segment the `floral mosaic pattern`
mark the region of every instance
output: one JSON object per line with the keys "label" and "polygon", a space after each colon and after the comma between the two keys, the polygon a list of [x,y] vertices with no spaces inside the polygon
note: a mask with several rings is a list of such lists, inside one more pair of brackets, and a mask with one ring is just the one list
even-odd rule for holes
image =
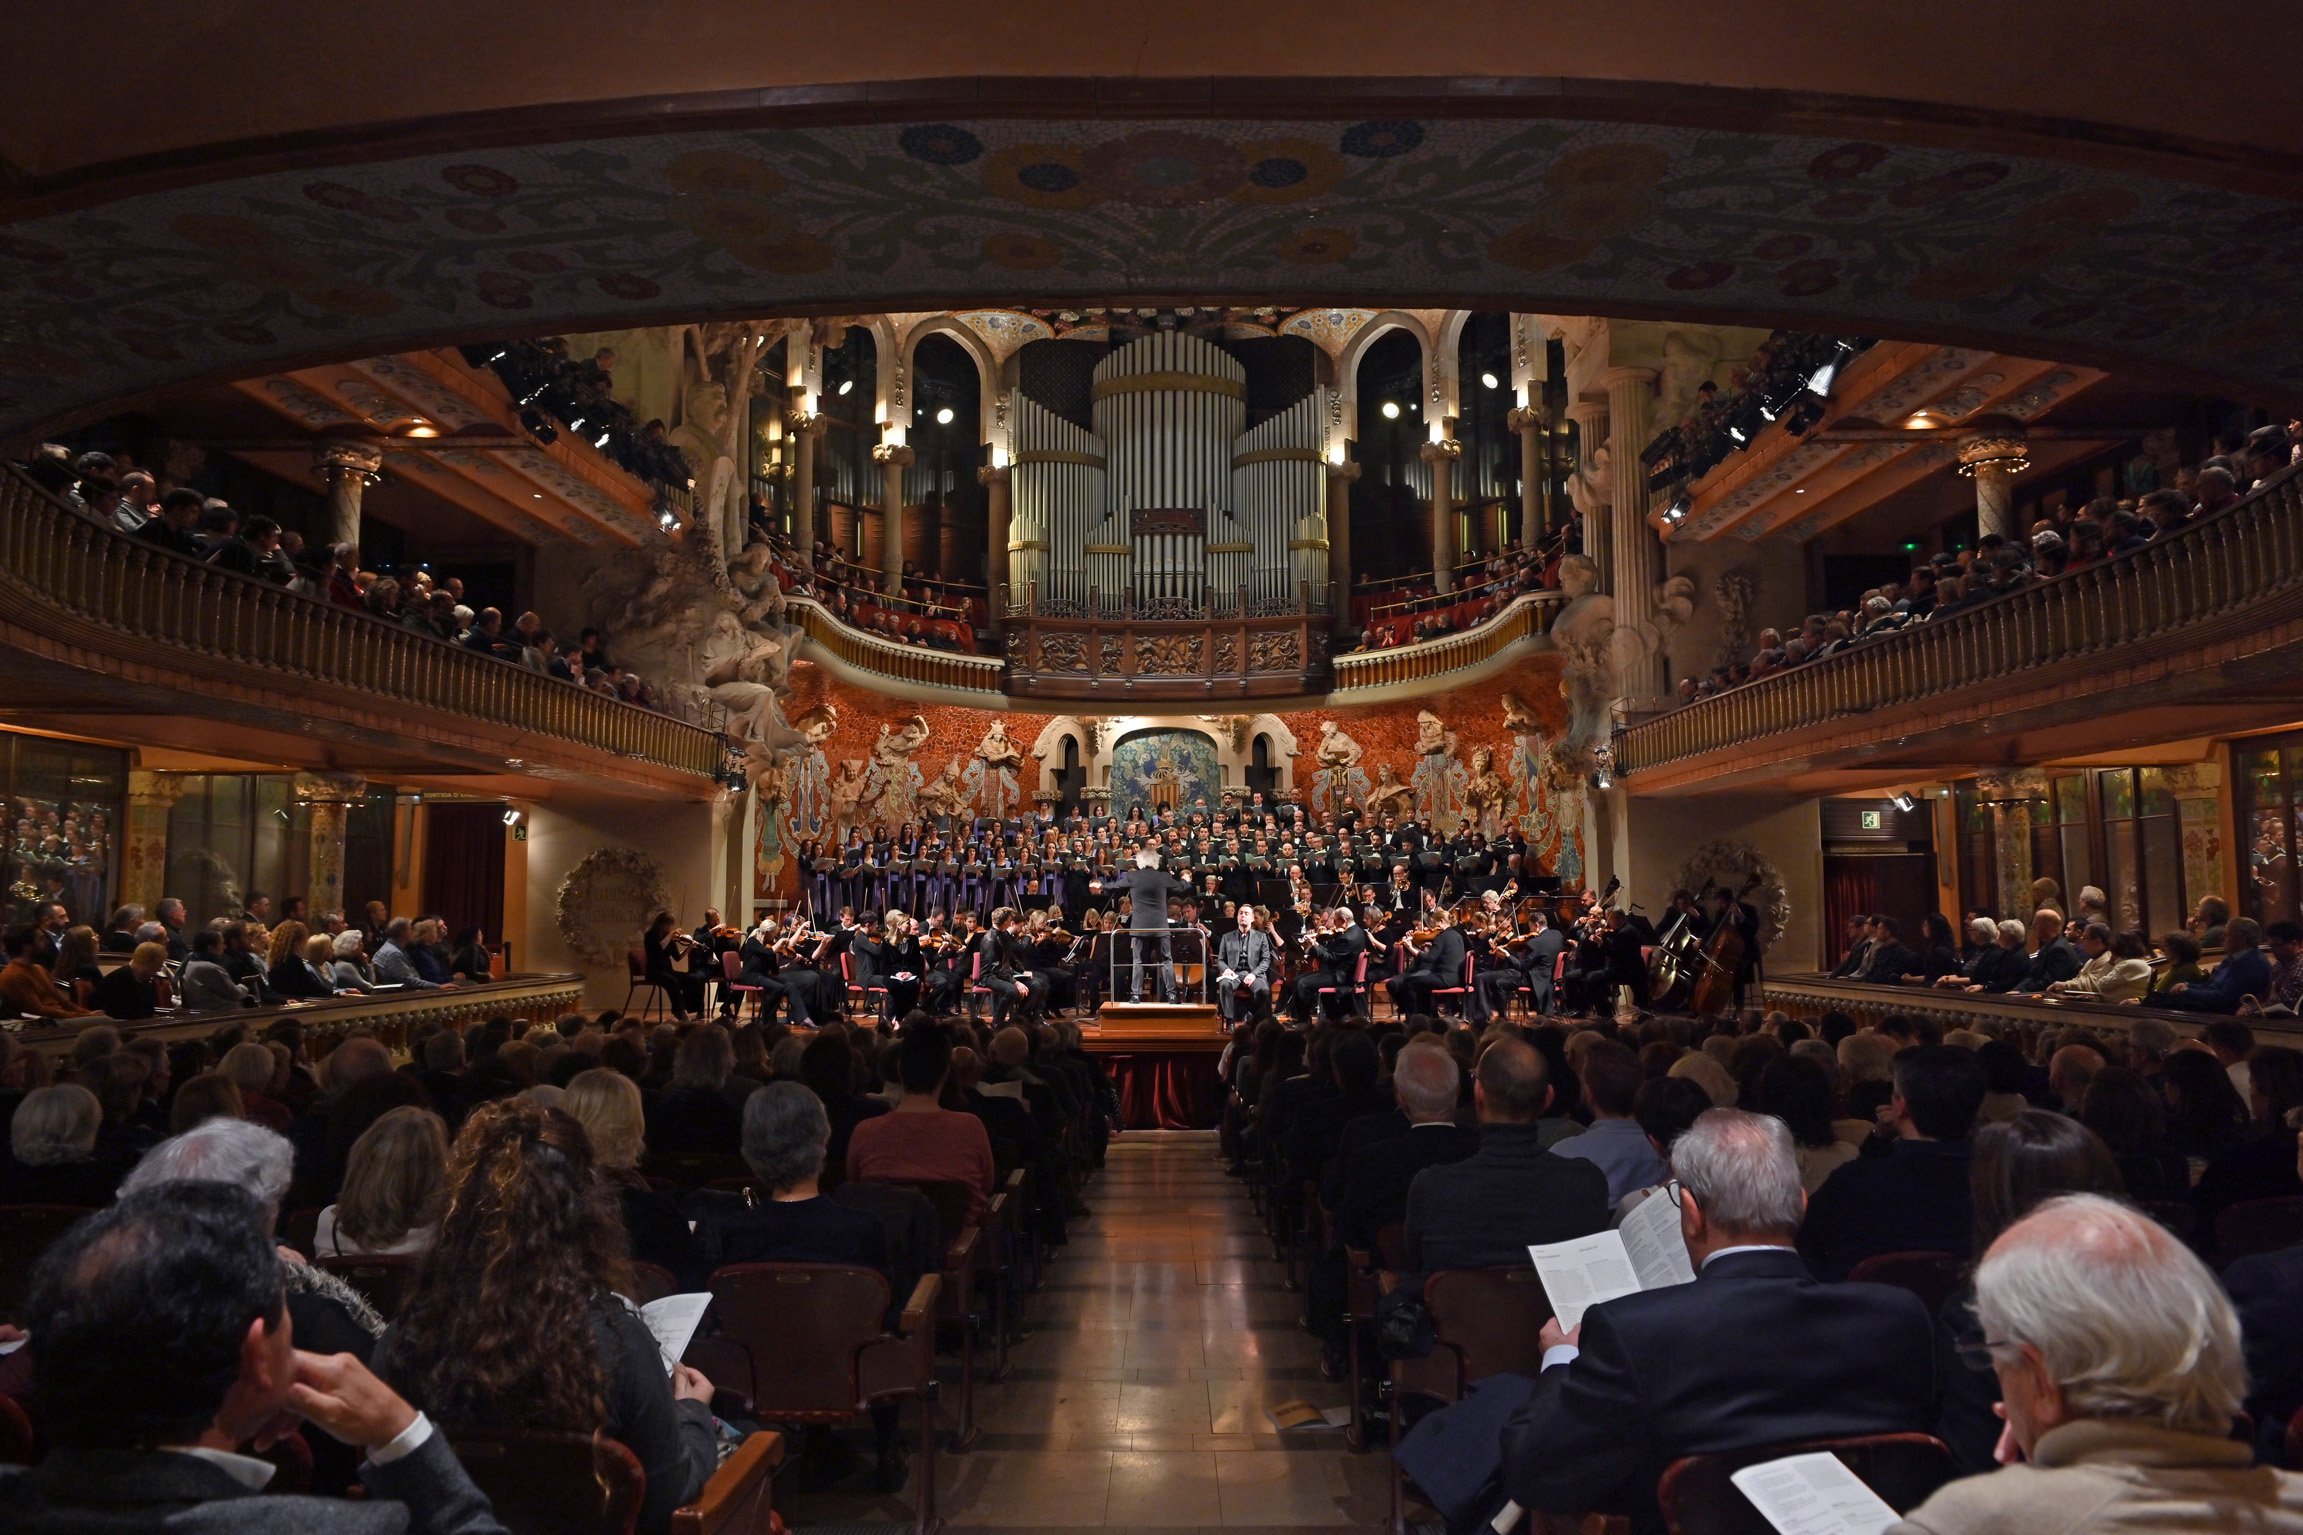
{"label": "floral mosaic pattern", "polygon": [[428,339],[828,305],[868,308],[914,295],[957,306],[1187,292],[1255,297],[1312,285],[1333,301],[1514,295],[1519,308],[1571,311],[1686,297],[1706,312],[1917,337],[1954,330],[2048,357],[2081,347],[2274,389],[2303,379],[2303,207],[2185,183],[1975,152],[1679,128],[1558,121],[1073,122],[1026,120],[697,132],[411,158],[153,192],[0,229],[0,427],[19,425],[174,378],[259,369],[278,356],[389,351]]}

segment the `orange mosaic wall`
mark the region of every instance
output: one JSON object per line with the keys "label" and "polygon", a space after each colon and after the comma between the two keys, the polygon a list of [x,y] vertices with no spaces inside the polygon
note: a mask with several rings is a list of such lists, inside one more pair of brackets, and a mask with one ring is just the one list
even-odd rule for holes
{"label": "orange mosaic wall", "polygon": [[[1384,781],[1382,770],[1413,791],[1413,804],[1444,827],[1473,818],[1492,831],[1502,821],[1517,822],[1534,847],[1548,849],[1563,880],[1581,880],[1585,816],[1581,784],[1542,766],[1566,727],[1558,658],[1541,655],[1483,682],[1389,704],[1352,708],[1270,711],[1295,737],[1294,799],[1315,804],[1342,796],[1358,801]],[[1108,730],[1116,715],[1019,709],[1000,711],[925,704],[841,684],[818,665],[802,661],[792,668],[786,716],[815,742],[803,766],[787,781],[777,815],[764,821],[755,859],[756,896],[791,896],[799,873],[791,854],[809,834],[833,838],[848,819],[904,819],[906,814],[862,817],[851,808],[859,799],[922,817],[933,804],[929,790],[941,779],[952,793],[967,788],[970,806],[1029,813],[1042,776],[1031,750],[1047,725],[1060,718],[1094,720]],[[1265,712],[1248,707],[1235,714],[1130,716],[1130,728],[1207,728],[1228,743],[1231,723]],[[997,721],[1022,763],[1006,784],[977,761],[980,747]],[[1359,746],[1356,773],[1323,774],[1318,757],[1328,723]],[[1489,754],[1485,798],[1474,786],[1482,749]],[[1499,802],[1493,778],[1508,786]]]}

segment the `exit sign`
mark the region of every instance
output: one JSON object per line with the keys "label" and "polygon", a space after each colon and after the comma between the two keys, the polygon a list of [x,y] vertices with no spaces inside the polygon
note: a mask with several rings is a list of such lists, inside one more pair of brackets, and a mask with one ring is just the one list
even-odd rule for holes
{"label": "exit sign", "polygon": [[[523,821],[512,828],[513,841],[523,843],[528,840],[527,824]],[[1865,812],[1872,822],[1876,822],[1876,812]]]}
{"label": "exit sign", "polygon": [[1860,814],[1860,828],[1866,831],[1877,831],[1883,829],[1883,812],[1876,810],[1862,810]]}

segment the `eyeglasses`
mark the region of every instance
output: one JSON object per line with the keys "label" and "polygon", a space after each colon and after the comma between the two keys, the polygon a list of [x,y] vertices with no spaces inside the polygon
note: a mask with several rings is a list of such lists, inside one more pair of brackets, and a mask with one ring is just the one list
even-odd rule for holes
{"label": "eyeglasses", "polygon": [[1963,1364],[1969,1369],[1978,1373],[1992,1373],[2003,1351],[2020,1351],[2023,1345],[2012,1341],[1993,1341],[1985,1339],[1957,1344],[1955,1350]]}
{"label": "eyeglasses", "polygon": [[1670,1199],[1675,1208],[1683,1207],[1682,1193],[1683,1187],[1680,1181],[1674,1178],[1667,1179],[1661,1187],[1661,1191]]}

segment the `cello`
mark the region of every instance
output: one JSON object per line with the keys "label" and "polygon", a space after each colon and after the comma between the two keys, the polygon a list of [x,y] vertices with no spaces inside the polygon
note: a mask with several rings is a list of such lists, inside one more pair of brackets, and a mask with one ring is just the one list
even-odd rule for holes
{"label": "cello", "polygon": [[[1654,944],[1649,964],[1649,994],[1653,1008],[1677,1011],[1689,1004],[1697,978],[1704,972],[1704,940],[1698,936],[1693,920],[1696,911],[1678,911]],[[1716,887],[1708,882],[1696,898],[1697,907]]]}
{"label": "cello", "polygon": [[1688,1009],[1700,1015],[1715,1015],[1724,1011],[1732,1004],[1736,979],[1750,949],[1741,920],[1741,901],[1759,887],[1761,880],[1755,872],[1731,899],[1718,924],[1704,941],[1701,952],[1701,971],[1695,978]]}

